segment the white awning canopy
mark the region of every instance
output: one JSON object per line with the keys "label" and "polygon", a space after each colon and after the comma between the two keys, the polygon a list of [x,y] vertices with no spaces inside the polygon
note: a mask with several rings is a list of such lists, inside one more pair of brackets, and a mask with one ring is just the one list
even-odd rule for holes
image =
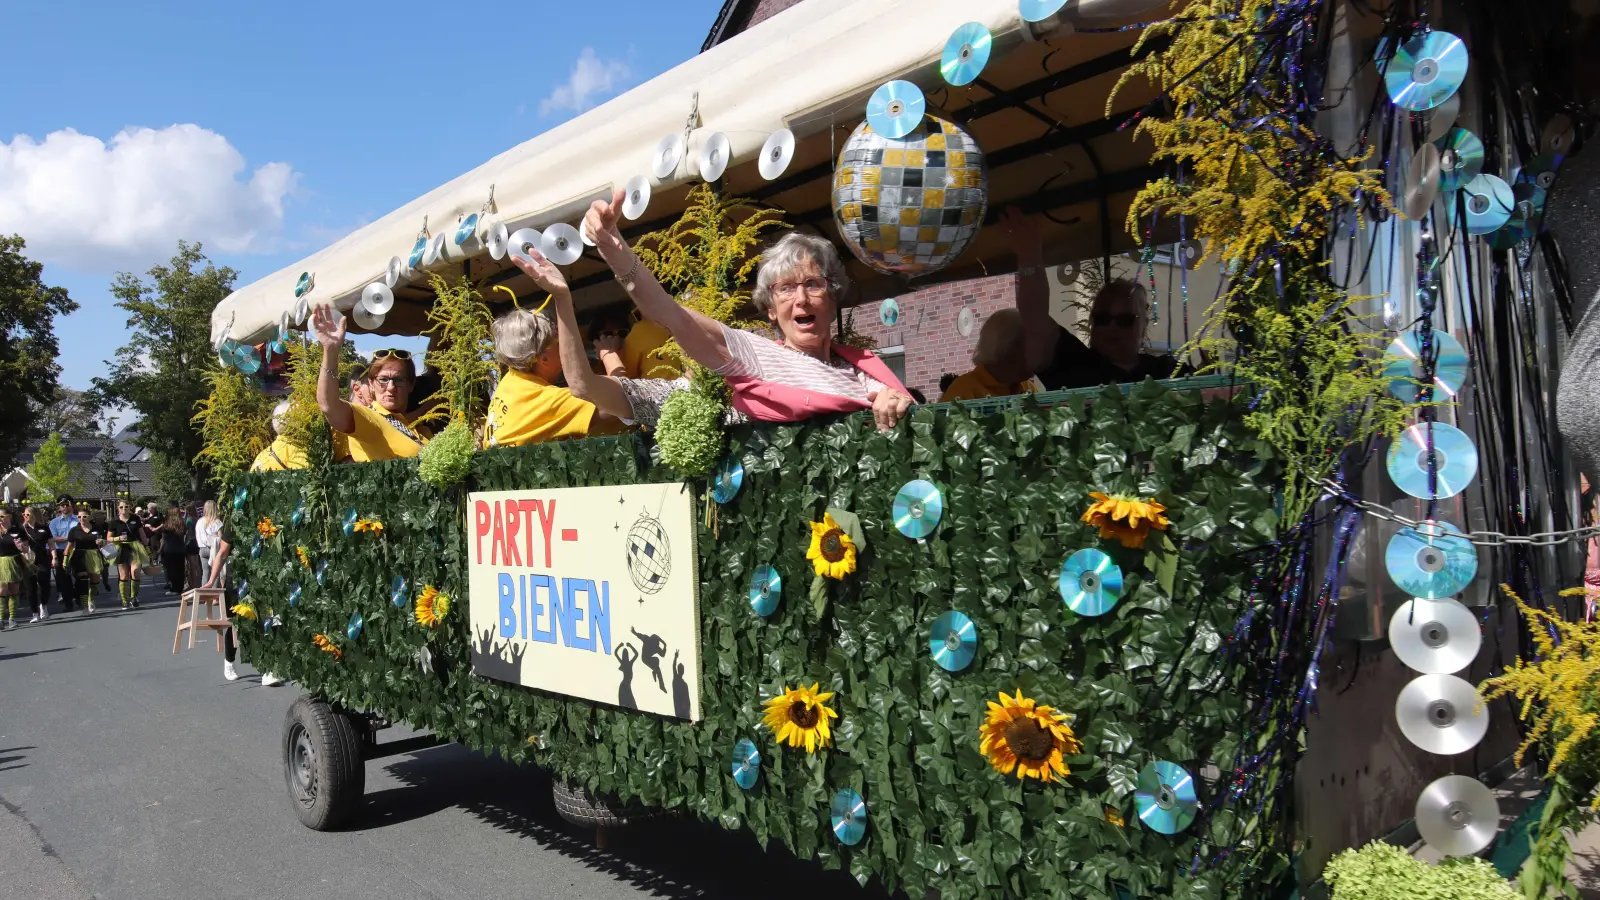
{"label": "white awning canopy", "polygon": [[[1104,106],[1139,32],[1073,33],[1068,20],[1103,25],[1167,5],[1161,0],[1072,0],[1046,34],[1020,20],[1017,0],[807,0],[659,76],[479,166],[299,262],[235,291],[214,311],[212,339],[257,342],[271,338],[283,315],[297,307],[296,288],[303,274],[310,276],[309,304],[351,309],[366,286],[383,280],[392,257],[407,257],[423,228],[452,235],[463,217],[488,210],[512,229],[577,221],[590,202],[638,175],[648,175],[655,147],[664,136],[683,133],[693,111],[697,116],[682,163],[668,179],[652,178],[654,197],[638,226],[661,227],[681,213],[688,184],[700,180],[695,161],[707,136],[721,132],[730,140],[732,161],[724,180],[728,191],[782,207],[796,224],[834,236],[828,210],[828,181],[837,145],[864,116],[865,99],[883,82],[904,77],[923,86],[931,112],[966,122],[990,158],[990,208],[1017,201],[1053,213],[1046,243],[1092,256],[1129,246],[1121,221],[1130,198],[1148,176],[1149,147],[1116,126],[1152,96],[1145,85],[1128,87],[1110,118]],[[939,55],[952,31],[969,20],[981,23],[995,36],[995,50],[980,85],[949,89],[938,76]],[[753,163],[769,134],[787,126],[799,138],[795,158],[778,181],[765,182]],[[525,277],[482,251],[446,266],[482,285],[505,282],[520,292],[531,289]],[[566,270],[584,306],[620,297],[593,252]],[[396,290],[398,302],[381,333],[418,333],[431,293],[423,283]],[[944,277],[991,272],[1004,249],[1000,238],[980,238]],[[912,288],[852,263],[864,300]]]}

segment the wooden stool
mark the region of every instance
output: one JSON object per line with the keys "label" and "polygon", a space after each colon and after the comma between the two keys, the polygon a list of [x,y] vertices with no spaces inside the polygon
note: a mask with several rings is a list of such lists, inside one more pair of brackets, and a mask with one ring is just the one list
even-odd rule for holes
{"label": "wooden stool", "polygon": [[[226,609],[225,591],[219,588],[196,588],[181,594],[173,650],[174,655],[178,652],[184,630],[189,632],[188,648],[195,648],[196,632],[203,629],[215,630],[218,653],[223,650],[223,632],[232,626]],[[189,614],[186,622],[184,613],[187,607]]]}

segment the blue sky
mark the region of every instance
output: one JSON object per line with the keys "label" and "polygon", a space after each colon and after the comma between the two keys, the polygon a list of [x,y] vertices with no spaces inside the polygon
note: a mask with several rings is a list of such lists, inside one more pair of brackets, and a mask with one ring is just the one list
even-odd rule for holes
{"label": "blue sky", "polygon": [[214,261],[240,270],[240,286],[285,267],[445,181],[698,53],[722,0],[618,1],[514,5],[488,4],[294,2],[259,5],[209,2],[20,4],[6,12],[8,71],[33,74],[0,94],[0,233],[22,233],[30,256],[44,262],[46,282],[67,287],[82,309],[57,325],[65,385],[85,389],[124,340],[124,315],[113,306],[108,287],[116,271],[141,271],[170,257],[178,239],[202,240]]}

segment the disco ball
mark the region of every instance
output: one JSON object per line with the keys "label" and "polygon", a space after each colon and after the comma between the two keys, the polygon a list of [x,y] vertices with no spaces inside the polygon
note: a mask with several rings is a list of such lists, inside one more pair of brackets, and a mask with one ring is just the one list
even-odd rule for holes
{"label": "disco ball", "polygon": [[982,225],[986,205],[987,183],[983,152],[974,138],[956,124],[926,115],[916,129],[901,139],[888,139],[874,132],[864,120],[844,144],[833,182],[833,208],[841,233],[854,255],[871,268],[888,274],[919,275],[939,271],[959,257]]}
{"label": "disco ball", "polygon": [[634,523],[627,536],[627,566],[632,581],[639,590],[647,594],[657,593],[663,588],[670,574],[671,566],[670,546],[660,521],[644,515]]}

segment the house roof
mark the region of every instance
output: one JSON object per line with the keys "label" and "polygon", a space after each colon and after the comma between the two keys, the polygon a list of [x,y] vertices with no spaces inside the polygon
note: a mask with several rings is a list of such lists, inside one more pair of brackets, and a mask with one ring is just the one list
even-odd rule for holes
{"label": "house roof", "polygon": [[[124,485],[109,484],[101,478],[100,456],[107,444],[107,438],[95,438],[63,441],[68,465],[72,468],[83,488],[77,493],[77,499],[93,500],[113,498]],[[136,496],[149,496],[157,493],[154,465],[133,441],[138,438],[138,432],[131,428],[126,428],[109,440],[116,451],[118,461],[125,464],[131,483],[130,490]],[[8,481],[16,481],[11,477],[20,472],[26,476],[43,441],[34,441],[26,445],[19,456],[21,465],[6,477]]]}

